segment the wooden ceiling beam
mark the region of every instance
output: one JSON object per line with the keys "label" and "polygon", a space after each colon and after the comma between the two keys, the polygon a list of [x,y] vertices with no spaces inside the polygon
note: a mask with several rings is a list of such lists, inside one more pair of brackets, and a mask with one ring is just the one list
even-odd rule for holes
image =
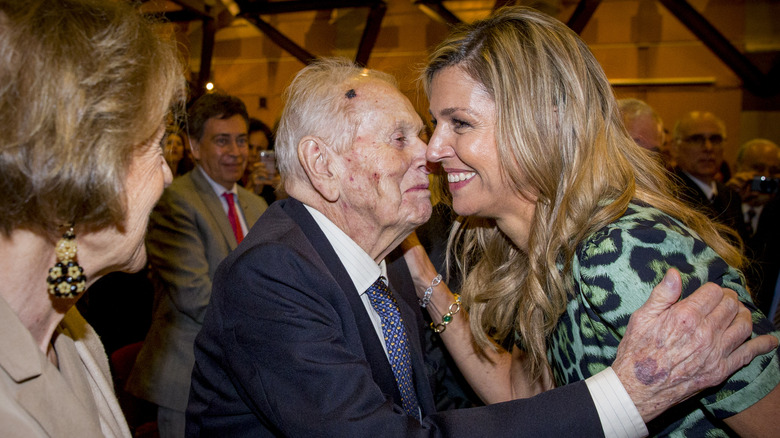
{"label": "wooden ceiling beam", "polygon": [[184,11],[186,11],[192,14],[196,15],[201,18],[211,17],[211,7],[207,5],[204,0],[169,0],[172,2],[182,7]]}
{"label": "wooden ceiling beam", "polygon": [[342,8],[373,7],[385,2],[381,0],[296,0],[265,2],[249,2],[245,0],[235,2],[239,5],[242,14],[253,15],[271,15],[283,13],[300,12],[322,10],[329,10]]}
{"label": "wooden ceiling beam", "polygon": [[602,0],[580,0],[580,1],[568,21],[566,25],[578,34],[581,34],[585,27],[592,17]]}
{"label": "wooden ceiling beam", "polygon": [[386,3],[382,2],[372,7],[369,11],[364,30],[358,48],[355,58],[355,62],[360,65],[366,66],[376,42],[381,28],[382,21],[387,9]]}
{"label": "wooden ceiling beam", "polygon": [[659,0],[670,12],[698,38],[743,81],[743,86],[756,96],[769,97],[775,95],[780,91],[778,69],[770,70],[770,74],[765,74],[757,67],[726,38],[702,15],[685,0]]}
{"label": "wooden ceiling beam", "polygon": [[307,51],[266,22],[259,17],[252,14],[242,14],[240,16],[255,26],[281,48],[289,53],[301,62],[307,65],[317,58],[316,56]]}
{"label": "wooden ceiling beam", "polygon": [[463,22],[455,14],[450,11],[443,5],[441,0],[414,0],[414,4],[430,17],[447,24],[454,26]]}

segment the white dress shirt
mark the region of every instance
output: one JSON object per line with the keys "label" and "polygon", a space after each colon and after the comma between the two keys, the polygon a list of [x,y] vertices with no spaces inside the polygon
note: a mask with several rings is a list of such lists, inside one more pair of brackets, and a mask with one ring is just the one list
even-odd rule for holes
{"label": "white dress shirt", "polygon": [[220,200],[223,209],[226,216],[228,215],[228,208],[227,199],[222,195],[227,192],[234,194],[233,201],[244,236],[248,235],[248,227],[244,217],[243,211],[238,200],[238,194],[237,185],[235,182],[230,190],[225,189],[222,185],[216,182],[212,179],[209,176],[201,166],[195,166],[201,172]]}

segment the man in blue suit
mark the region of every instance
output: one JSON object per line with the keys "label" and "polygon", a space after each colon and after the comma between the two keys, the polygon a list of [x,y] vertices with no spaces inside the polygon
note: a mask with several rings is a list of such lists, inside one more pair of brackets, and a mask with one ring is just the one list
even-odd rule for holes
{"label": "man in blue suit", "polygon": [[[530,398],[475,408],[436,412],[428,370],[422,353],[420,328],[415,322],[420,312],[392,291],[380,307],[377,291],[401,287],[391,277],[396,265],[387,265],[386,256],[431,215],[425,143],[418,137],[425,126],[390,76],[337,60],[321,60],[301,70],[289,89],[277,136],[277,155],[288,199],[276,203],[267,210],[237,249],[221,264],[216,275],[211,302],[195,347],[196,358],[187,413],[187,436],[301,436],[353,437],[454,436],[616,436],[614,427],[632,430],[623,436],[641,435],[644,421],[704,387],[719,382],[755,353],[745,351],[729,356],[748,333],[735,337],[712,326],[729,326],[736,308],[716,298],[697,318],[688,308],[687,323],[710,321],[699,331],[713,342],[701,347],[726,359],[715,364],[678,339],[680,332],[667,339],[643,338],[661,323],[648,315],[664,314],[668,324],[680,324],[673,311],[639,310],[642,316],[625,338],[615,364],[623,368]],[[669,366],[667,379],[655,370],[641,369],[649,357]],[[675,298],[659,301],[655,293],[646,307],[670,307]],[[713,309],[724,318],[718,322],[702,317]],[[707,300],[696,294],[699,305]]]}

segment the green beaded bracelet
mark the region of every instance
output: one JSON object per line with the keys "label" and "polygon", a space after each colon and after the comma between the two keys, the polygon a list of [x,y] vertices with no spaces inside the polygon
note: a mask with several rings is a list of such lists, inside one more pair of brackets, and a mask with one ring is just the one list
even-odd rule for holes
{"label": "green beaded bracelet", "polygon": [[430,323],[430,327],[435,333],[439,334],[445,331],[447,325],[453,320],[453,316],[459,312],[460,308],[461,299],[459,294],[455,294],[456,300],[449,307],[447,312],[442,317],[442,322],[438,324]]}

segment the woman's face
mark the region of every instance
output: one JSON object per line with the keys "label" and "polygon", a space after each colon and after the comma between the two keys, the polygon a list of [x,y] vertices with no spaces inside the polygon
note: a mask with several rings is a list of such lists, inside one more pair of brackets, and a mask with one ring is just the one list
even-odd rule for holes
{"label": "woman's face", "polygon": [[496,219],[498,226],[519,246],[525,245],[535,204],[522,196],[501,177],[496,140],[495,102],[482,86],[456,66],[450,66],[436,73],[431,84],[430,110],[435,128],[430,140],[427,152],[427,161],[440,163],[448,178],[448,185],[453,197],[453,208],[459,215],[484,217]]}
{"label": "woman's face", "polygon": [[254,131],[249,134],[248,140],[249,152],[247,163],[247,169],[251,169],[252,165],[260,160],[260,152],[263,151],[268,150],[269,146],[269,141],[265,134],[261,131]]}
{"label": "woman's face", "polygon": [[184,150],[184,144],[181,136],[176,133],[170,133],[166,139],[164,151],[165,159],[172,168],[183,158]]}
{"label": "woman's face", "polygon": [[123,228],[111,227],[84,237],[79,243],[92,257],[94,265],[89,267],[92,272],[101,275],[111,271],[119,270],[127,272],[136,272],[146,265],[146,255],[144,240],[150,214],[166,186],[172,182],[172,173],[164,158],[163,149],[159,146],[164,130],[162,126],[152,139],[135,149],[126,178],[124,187],[127,201],[126,220]]}

